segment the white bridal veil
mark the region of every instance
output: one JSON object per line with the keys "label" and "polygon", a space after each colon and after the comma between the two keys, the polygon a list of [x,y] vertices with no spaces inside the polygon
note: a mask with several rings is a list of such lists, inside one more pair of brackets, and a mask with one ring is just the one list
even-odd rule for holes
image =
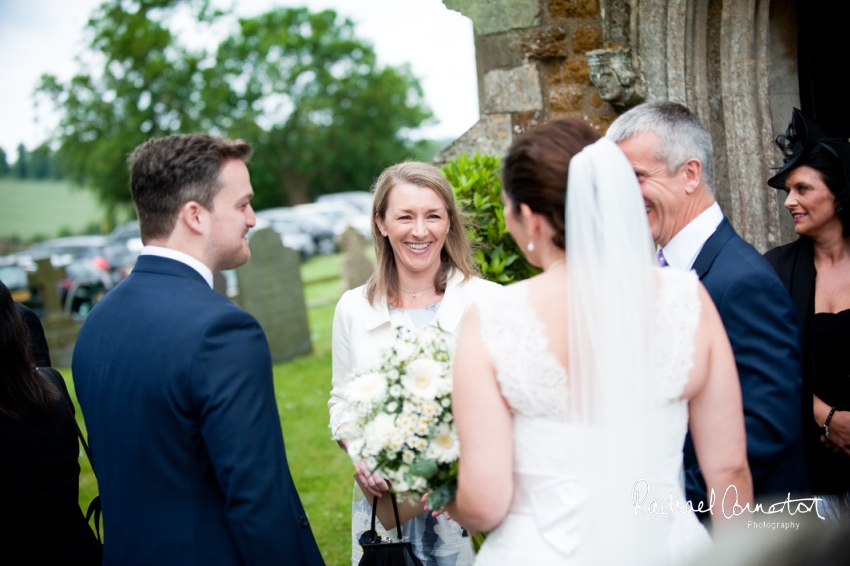
{"label": "white bridal veil", "polygon": [[651,470],[657,455],[650,450],[663,431],[657,430],[655,405],[659,388],[650,365],[653,311],[656,289],[653,246],[643,198],[631,165],[616,144],[604,137],[572,158],[569,173],[566,208],[566,242],[569,271],[567,277],[569,350],[570,354],[569,385],[572,420],[589,434],[581,463],[588,482],[589,498],[583,509],[582,564],[639,564],[650,560],[656,546],[650,522],[634,513],[631,497],[633,485]]}

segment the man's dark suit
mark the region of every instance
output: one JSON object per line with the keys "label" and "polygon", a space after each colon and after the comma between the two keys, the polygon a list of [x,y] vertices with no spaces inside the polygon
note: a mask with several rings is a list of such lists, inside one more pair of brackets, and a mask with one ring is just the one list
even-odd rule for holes
{"label": "man's dark suit", "polygon": [[129,277],[101,300],[88,317],[78,337],[73,360],[73,378],[87,425],[103,505],[105,565],[268,564],[323,564],[288,468],[273,388],[271,361],[265,335],[254,318],[211,289],[194,269],[178,261],[143,254]]}
{"label": "man's dark suit", "polygon": [[[802,380],[797,317],[795,308],[786,290],[770,265],[752,246],[739,237],[725,217],[714,233],[706,242],[696,259],[693,267],[716,305],[732,345],[741,385],[745,418],[748,459],[752,475],[755,498],[770,502],[783,500],[789,491],[793,494],[805,492],[807,485],[803,451],[801,416]],[[686,495],[696,505],[698,501],[706,501],[706,488],[689,434],[685,444]],[[717,501],[722,500],[723,494],[717,493]]]}

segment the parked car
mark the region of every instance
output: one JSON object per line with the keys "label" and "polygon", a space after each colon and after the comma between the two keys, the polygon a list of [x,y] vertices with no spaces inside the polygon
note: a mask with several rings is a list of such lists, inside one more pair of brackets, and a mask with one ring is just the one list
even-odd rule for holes
{"label": "parked car", "polygon": [[271,222],[288,221],[296,225],[299,229],[312,237],[317,252],[321,254],[330,254],[336,252],[336,246],[334,242],[335,233],[329,220],[323,216],[312,214],[299,213],[290,207],[282,207],[260,211],[256,213],[257,218]]}
{"label": "parked car", "polygon": [[276,219],[271,220],[257,216],[256,224],[248,233],[249,240],[256,231],[266,228],[271,228],[280,235],[283,245],[291,249],[298,251],[301,256],[302,261],[311,258],[316,252],[316,247],[312,237],[303,231],[295,224],[286,220]]}
{"label": "parked car", "polygon": [[350,191],[346,192],[333,193],[319,196],[315,201],[318,203],[341,201],[351,204],[358,208],[361,213],[366,215],[371,216],[373,201],[373,194],[365,191]]}
{"label": "parked car", "polygon": [[[54,267],[65,266],[74,259],[84,258],[99,259],[98,263],[106,267],[106,260],[103,256],[103,250],[109,241],[107,236],[74,236],[70,237],[59,238],[43,241],[18,254],[20,262],[32,261],[32,270],[34,270],[34,261],[49,257]],[[29,267],[24,265],[25,269]]]}
{"label": "parked car", "polygon": [[121,281],[129,275],[143,247],[138,221],[130,221],[116,227],[109,236],[103,252],[110,265],[110,270],[116,283]]}
{"label": "parked car", "polygon": [[17,264],[14,256],[0,257],[0,280],[10,291],[13,299],[32,308],[37,305],[33,305],[34,296],[29,287],[27,273],[22,267]]}
{"label": "parked car", "polygon": [[[68,258],[68,254],[58,254],[60,263],[55,265],[51,259],[51,265],[64,268],[66,277],[57,283],[56,290],[63,312],[76,319],[82,319],[111,287],[111,281],[107,273],[91,258]],[[37,267],[35,260],[42,258],[22,253],[0,259],[0,278],[12,292],[13,298],[30,308],[40,317],[45,316],[45,312],[43,290],[36,287],[32,282],[30,274],[35,272]]]}
{"label": "parked car", "polygon": [[139,223],[138,221],[130,221],[115,227],[109,237],[110,243],[123,243],[129,250],[138,254],[141,250],[143,246],[141,238]]}
{"label": "parked car", "polygon": [[297,212],[307,216],[317,216],[325,218],[329,221],[333,229],[335,237],[341,235],[348,226],[352,226],[371,241],[371,219],[369,214],[365,214],[356,206],[344,200],[333,200],[329,201],[298,205],[292,208]]}

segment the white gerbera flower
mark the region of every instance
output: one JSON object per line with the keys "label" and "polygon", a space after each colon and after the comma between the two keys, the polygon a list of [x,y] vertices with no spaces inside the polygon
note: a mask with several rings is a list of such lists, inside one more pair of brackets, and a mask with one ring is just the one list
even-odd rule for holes
{"label": "white gerbera flower", "polygon": [[389,389],[389,394],[393,397],[399,397],[401,396],[403,391],[400,385],[396,384],[393,384]]}
{"label": "white gerbera flower", "polygon": [[412,398],[425,401],[432,401],[436,397],[440,395],[445,394],[448,388],[446,381],[442,376],[443,372],[443,365],[433,360],[425,359],[417,359],[409,364],[407,367],[406,375],[401,378],[406,391]]}
{"label": "white gerbera flower", "polygon": [[447,408],[449,407],[451,403],[451,399],[448,397],[444,397],[440,402],[440,403],[443,408]]}
{"label": "white gerbera flower", "polygon": [[370,372],[362,375],[350,382],[346,389],[348,399],[352,402],[357,403],[367,403],[376,401],[384,397],[387,391],[387,381],[385,377],[378,373]]}
{"label": "white gerbera flower", "polygon": [[408,464],[414,463],[413,462],[415,458],[415,455],[412,451],[408,450],[404,450],[402,454],[402,458],[405,463]]}
{"label": "white gerbera flower", "polygon": [[444,424],[439,426],[434,437],[432,438],[428,448],[427,457],[435,460],[439,463],[451,463],[459,457],[460,446],[456,432],[453,427]]}
{"label": "white gerbera flower", "polygon": [[394,413],[397,411],[398,407],[398,403],[394,401],[390,401],[386,406],[386,410],[390,413]]}

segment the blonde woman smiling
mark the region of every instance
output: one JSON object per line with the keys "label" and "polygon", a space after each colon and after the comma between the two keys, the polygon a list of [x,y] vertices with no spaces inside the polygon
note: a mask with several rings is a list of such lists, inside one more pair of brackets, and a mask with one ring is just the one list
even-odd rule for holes
{"label": "blonde woman smiling", "polygon": [[[456,205],[452,188],[439,170],[432,165],[416,162],[405,162],[387,168],[375,182],[372,231],[376,249],[377,267],[366,285],[346,292],[337,304],[333,329],[333,382],[329,403],[331,428],[343,437],[349,403],[342,390],[350,373],[371,363],[381,348],[390,341],[396,326],[421,328],[431,324],[457,336],[461,318],[473,299],[499,292],[501,287],[478,277],[462,216]],[[436,518],[422,509],[419,514],[401,526],[405,539],[413,543],[415,553],[425,565],[460,566],[471,564],[474,558],[469,539],[458,524],[441,516]],[[357,564],[362,554],[359,538],[370,526],[370,499],[386,495],[389,487],[384,478],[370,472],[361,461],[355,468],[355,475],[363,490],[355,486],[352,514],[352,564]],[[376,525],[378,532],[388,532],[382,525]],[[347,440],[339,442],[345,449]]]}

